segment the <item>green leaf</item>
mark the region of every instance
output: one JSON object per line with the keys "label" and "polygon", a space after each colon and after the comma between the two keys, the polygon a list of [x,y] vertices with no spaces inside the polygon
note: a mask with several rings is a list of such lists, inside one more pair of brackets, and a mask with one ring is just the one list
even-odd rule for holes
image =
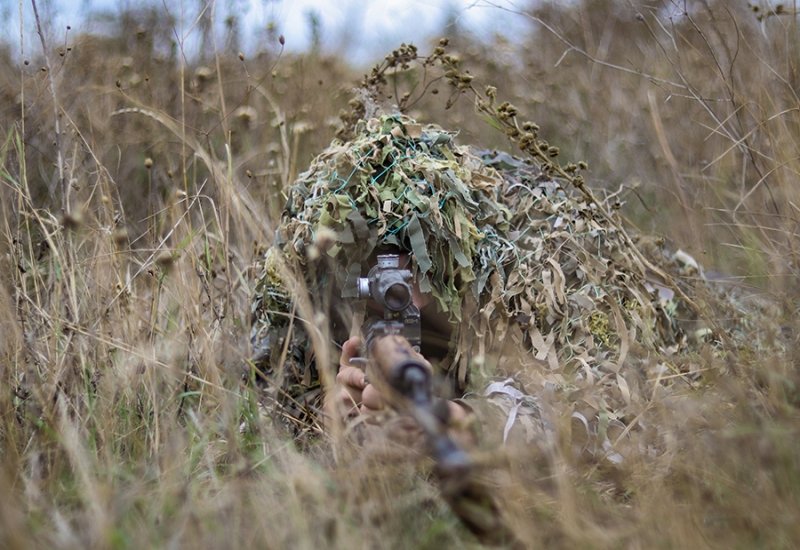
{"label": "green leaf", "polygon": [[433,265],[427,249],[424,235],[421,224],[416,214],[413,214],[406,229],[414,255],[421,273],[427,273]]}

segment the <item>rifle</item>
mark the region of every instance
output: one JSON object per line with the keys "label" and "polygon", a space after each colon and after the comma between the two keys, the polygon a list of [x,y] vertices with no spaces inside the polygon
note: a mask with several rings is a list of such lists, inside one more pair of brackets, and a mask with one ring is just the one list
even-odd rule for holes
{"label": "rifle", "polygon": [[443,403],[433,396],[433,369],[420,353],[421,343],[421,321],[419,309],[413,304],[410,282],[412,275],[409,270],[400,268],[398,254],[380,254],[367,276],[358,279],[358,298],[373,298],[383,308],[383,317],[368,320],[363,328],[368,373],[380,391],[399,412],[407,414],[414,420],[425,436],[429,451],[440,473],[445,475],[466,474],[471,468],[471,462],[467,454],[448,434],[446,408],[440,407]]}
{"label": "rifle", "polygon": [[482,541],[492,543],[506,543],[513,547],[522,547],[503,521],[490,488],[476,477],[476,468],[468,455],[449,435],[447,429],[447,415],[437,411],[444,402],[433,396],[433,369],[421,354],[421,324],[420,311],[413,303],[410,283],[412,275],[409,270],[401,268],[399,254],[380,254],[366,277],[360,277],[357,282],[357,297],[374,299],[383,309],[383,317],[369,320],[364,325],[367,373],[391,406],[412,417],[425,436],[430,456],[435,462],[435,472],[439,480],[442,494],[457,517]]}

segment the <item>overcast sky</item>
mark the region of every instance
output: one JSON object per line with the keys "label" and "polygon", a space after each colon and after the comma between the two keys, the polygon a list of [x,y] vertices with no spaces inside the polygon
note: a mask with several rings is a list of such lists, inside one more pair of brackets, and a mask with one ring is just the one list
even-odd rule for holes
{"label": "overcast sky", "polygon": [[[528,25],[524,18],[509,11],[520,11],[530,0],[217,0],[212,3],[202,0],[155,0],[154,5],[165,6],[175,15],[185,14],[181,31],[189,35],[193,19],[201,5],[211,5],[220,21],[233,12],[242,23],[245,40],[244,49],[254,49],[260,46],[258,39],[271,22],[285,37],[287,50],[304,50],[311,44],[310,14],[316,14],[320,24],[322,47],[348,54],[352,60],[368,64],[403,42],[418,42],[438,34],[448,19],[454,19],[462,30],[488,39],[495,32],[508,34],[522,31]],[[90,13],[97,10],[110,11],[142,5],[143,0],[36,0],[41,19],[46,23],[56,42],[63,42],[67,24],[72,27],[71,33],[92,31]],[[3,35],[19,50],[20,35],[19,10],[23,8],[24,48],[27,53],[38,47],[30,0],[0,0],[0,15],[6,27]]]}
{"label": "overcast sky", "polygon": [[303,48],[308,46],[310,38],[308,20],[308,14],[313,11],[319,13],[322,25],[322,38],[332,47],[345,47],[360,60],[373,61],[365,58],[376,54],[381,55],[404,41],[418,41],[439,33],[450,18],[455,18],[458,25],[465,30],[486,38],[495,33],[503,33],[526,24],[523,18],[497,7],[501,6],[518,11],[525,0],[501,0],[497,1],[471,0],[348,0],[331,1],[309,0],[295,0],[291,1],[254,4],[260,20],[267,21],[271,18],[278,22],[286,36],[287,46]]}

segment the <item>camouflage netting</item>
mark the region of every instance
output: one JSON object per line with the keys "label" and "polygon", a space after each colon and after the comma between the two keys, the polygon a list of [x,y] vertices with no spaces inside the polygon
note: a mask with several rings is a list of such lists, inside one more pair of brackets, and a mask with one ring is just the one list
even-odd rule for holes
{"label": "camouflage netting", "polygon": [[[397,245],[413,254],[413,271],[423,291],[429,291],[457,328],[451,342],[451,354],[444,367],[461,393],[478,368],[485,374],[513,374],[526,381],[528,391],[535,394],[546,388],[580,395],[580,415],[629,421],[642,411],[657,379],[666,385],[694,367],[691,362],[671,360],[687,350],[690,340],[676,318],[688,315],[676,289],[648,269],[642,251],[661,267],[669,259],[659,246],[639,247],[619,229],[612,197],[599,204],[542,172],[535,163],[496,152],[482,152],[457,144],[455,134],[434,125],[422,125],[401,114],[358,122],[353,140],[334,143],[317,157],[293,186],[275,245],[261,261],[253,311],[253,337],[257,366],[274,377],[281,404],[292,418],[315,419],[319,401],[319,382],[304,323],[289,321],[296,312],[286,274],[303,273],[313,308],[330,315],[336,292],[351,297],[354,277],[365,272],[368,259],[380,245]],[[709,336],[708,326],[692,326],[690,335]]]}

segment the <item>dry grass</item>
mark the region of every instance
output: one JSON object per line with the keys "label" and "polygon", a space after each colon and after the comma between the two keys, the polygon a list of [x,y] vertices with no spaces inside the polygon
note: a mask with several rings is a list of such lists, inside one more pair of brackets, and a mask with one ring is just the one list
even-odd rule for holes
{"label": "dry grass", "polygon": [[[242,380],[248,350],[249,272],[255,252],[269,244],[287,184],[334,135],[334,117],[346,104],[358,73],[342,59],[280,53],[279,46],[244,61],[232,52],[188,62],[172,42],[172,23],[157,7],[112,18],[108,36],[70,35],[66,50],[49,44],[49,72],[40,54],[19,66],[6,54],[0,55],[2,261],[0,293],[0,494],[0,547],[115,547],[179,545],[189,547],[424,547],[478,544],[453,516],[412,460],[366,455],[332,440],[302,452],[260,412],[255,396]],[[797,17],[788,9],[760,20],[742,3],[693,3],[687,17],[671,3],[584,2],[564,9],[549,4],[527,15],[539,29],[520,51],[502,41],[486,46],[454,41],[467,68],[536,121],[567,158],[586,158],[592,185],[624,186],[629,216],[646,231],[660,234],[744,283],[737,294],[762,305],[785,347],[695,357],[705,373],[676,393],[652,396],[651,422],[636,439],[616,441],[629,459],[618,468],[571,453],[569,410],[557,414],[561,445],[546,457],[528,449],[508,451],[498,482],[508,522],[527,546],[652,547],[795,547],[800,539],[798,314],[800,128]],[[462,129],[461,141],[505,146],[504,137],[476,117],[474,107],[463,101],[445,111],[445,86],[416,105],[416,117]]]}

